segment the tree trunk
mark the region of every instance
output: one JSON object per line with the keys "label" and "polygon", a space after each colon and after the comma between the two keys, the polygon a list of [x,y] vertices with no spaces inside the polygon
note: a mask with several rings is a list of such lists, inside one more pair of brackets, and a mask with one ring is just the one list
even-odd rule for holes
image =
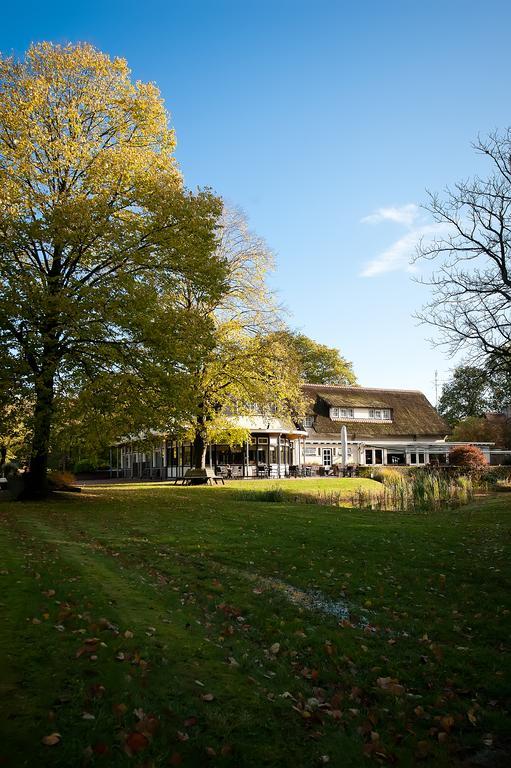
{"label": "tree trunk", "polygon": [[204,469],[206,466],[206,459],[207,445],[202,429],[198,427],[195,434],[193,444],[193,465],[195,469]]}
{"label": "tree trunk", "polygon": [[195,427],[195,435],[193,439],[193,454],[192,461],[194,469],[206,469],[206,451],[208,446],[206,440],[206,426],[204,416],[200,415],[197,418],[197,423]]}
{"label": "tree trunk", "polygon": [[34,414],[33,436],[29,468],[24,495],[27,498],[44,498],[48,493],[48,486],[47,473],[50,436],[54,404],[54,390],[55,368],[51,365],[45,365],[36,380],[35,392],[36,398]]}

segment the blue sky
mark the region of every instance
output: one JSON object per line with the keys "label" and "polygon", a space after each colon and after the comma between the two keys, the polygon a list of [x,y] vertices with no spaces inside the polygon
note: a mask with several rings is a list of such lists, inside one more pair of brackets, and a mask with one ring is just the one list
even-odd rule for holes
{"label": "blue sky", "polygon": [[0,51],[21,54],[32,41],[90,41],[104,51],[127,58],[136,79],[155,81],[161,89],[177,132],[179,161],[189,187],[210,185],[230,202],[244,208],[254,230],[264,237],[277,256],[277,270],[271,280],[291,313],[290,323],[315,339],[340,348],[364,385],[424,389],[432,398],[434,370],[444,379],[453,363],[428,343],[429,329],[417,326],[411,315],[428,296],[411,278],[408,263],[417,236],[431,225],[417,207],[425,200],[425,189],[439,190],[458,179],[485,169],[469,145],[478,134],[510,125],[509,102],[511,71],[509,64],[510,3],[491,0],[485,3],[430,0],[426,3],[400,0],[368,0],[350,3],[339,0],[200,0],[128,2],[22,2],[2,7]]}

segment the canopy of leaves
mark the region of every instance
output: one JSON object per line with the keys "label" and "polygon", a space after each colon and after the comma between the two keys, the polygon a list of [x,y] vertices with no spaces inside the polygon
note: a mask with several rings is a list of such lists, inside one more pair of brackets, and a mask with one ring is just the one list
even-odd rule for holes
{"label": "canopy of leaves", "polygon": [[451,379],[443,385],[441,396],[438,405],[439,412],[452,427],[463,420],[472,417],[480,417],[490,411],[501,411],[511,403],[511,380],[506,374],[493,372],[487,368],[480,368],[473,366],[458,366],[454,371]]}
{"label": "canopy of leaves", "polygon": [[281,341],[287,343],[298,358],[301,378],[304,382],[315,384],[338,385],[356,385],[356,377],[353,371],[352,364],[345,359],[337,348],[332,348],[317,342],[303,334],[291,331],[285,331],[280,334]]}
{"label": "canopy of leaves", "polygon": [[438,405],[438,411],[448,423],[452,426],[466,417],[481,417],[488,409],[488,379],[485,370],[472,366],[460,366],[454,370],[452,378],[443,385]]}
{"label": "canopy of leaves", "polygon": [[503,416],[493,418],[477,417],[469,417],[457,423],[452,432],[451,439],[456,442],[489,442],[494,443],[497,448],[507,448],[511,447],[511,421]]}
{"label": "canopy of leaves", "polygon": [[224,266],[225,276],[222,292],[213,296],[197,290],[185,276],[176,284],[175,295],[177,304],[184,309],[192,310],[213,326],[213,343],[209,348],[203,347],[203,354],[191,372],[189,409],[186,420],[188,436],[203,444],[210,441],[238,443],[248,435],[248,428],[243,429],[233,416],[249,415],[255,409],[260,412],[288,414],[301,398],[296,357],[274,330],[284,327],[278,306],[267,284],[267,276],[273,265],[272,255],[264,242],[250,231],[241,211],[225,209],[222,216],[216,256]]}
{"label": "canopy of leaves", "polygon": [[[217,221],[223,206],[208,190],[193,195],[185,190],[173,156],[175,141],[160,94],[154,84],[132,83],[126,61],[109,57],[86,44],[61,46],[44,43],[30,47],[23,62],[10,58],[0,59],[0,345],[28,371],[35,401],[32,456],[44,457],[47,452],[55,389],[74,390],[80,377],[92,380],[106,373],[113,376],[120,372],[146,382],[150,367],[166,368],[168,387],[177,385],[203,342],[209,347],[212,328],[210,320],[176,303],[176,284],[185,279],[194,291],[210,298],[224,291],[225,268],[217,253]],[[133,408],[141,401],[134,397]]]}

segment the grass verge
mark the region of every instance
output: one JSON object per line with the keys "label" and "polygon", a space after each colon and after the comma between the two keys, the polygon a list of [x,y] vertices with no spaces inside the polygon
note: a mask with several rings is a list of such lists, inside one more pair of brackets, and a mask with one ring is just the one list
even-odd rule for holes
{"label": "grass verge", "polygon": [[[366,765],[368,759],[389,764],[476,765],[484,758],[494,767],[509,757],[507,735],[510,701],[509,500],[505,494],[484,498],[456,512],[427,515],[373,513],[298,504],[242,501],[233,483],[223,488],[179,488],[152,484],[85,488],[82,493],[35,504],[0,503],[1,607],[1,722],[0,765],[269,766]],[[298,488],[309,494],[313,481],[299,480]],[[53,746],[41,742],[56,733]]]}

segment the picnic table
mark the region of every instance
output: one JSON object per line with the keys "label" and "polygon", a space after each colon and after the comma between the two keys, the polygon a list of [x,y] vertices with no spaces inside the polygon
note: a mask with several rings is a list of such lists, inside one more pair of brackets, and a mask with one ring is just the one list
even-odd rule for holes
{"label": "picnic table", "polygon": [[224,485],[225,483],[224,478],[221,474],[217,474],[213,468],[206,468],[202,469],[188,469],[183,477],[174,478],[174,485],[180,484],[184,485],[205,484],[216,485],[220,482]]}

